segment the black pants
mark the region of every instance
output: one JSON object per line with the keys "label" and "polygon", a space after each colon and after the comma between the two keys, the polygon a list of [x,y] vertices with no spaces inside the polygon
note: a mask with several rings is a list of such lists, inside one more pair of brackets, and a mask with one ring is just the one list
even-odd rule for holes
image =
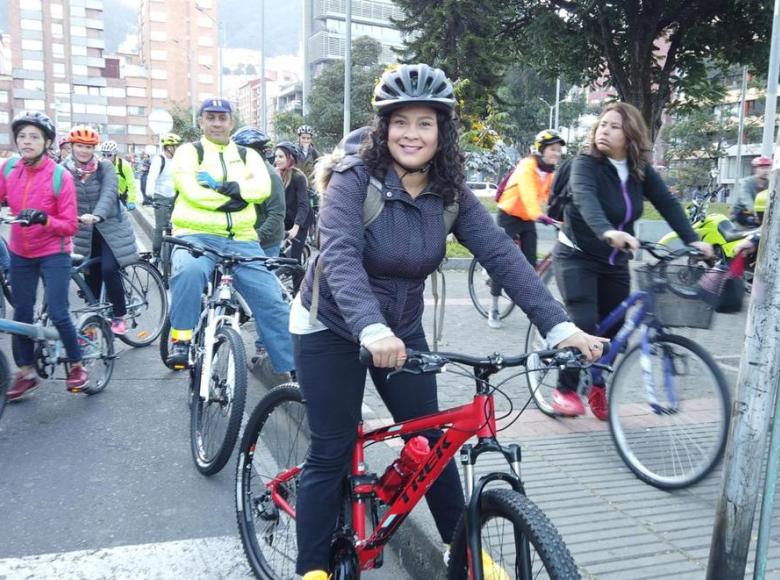
{"label": "black pants", "polygon": [[[514,240],[519,240],[522,252],[532,267],[536,267],[537,257],[537,235],[535,226],[535,222],[523,220],[508,214],[499,209],[497,215],[497,224]],[[491,282],[491,296],[501,296],[502,288],[497,282]]]}
{"label": "black pants", "polygon": [[[595,334],[597,325],[630,294],[630,272],[627,264],[614,266],[590,258],[581,252],[558,242],[553,250],[553,262],[556,282],[572,321],[581,329],[590,334]],[[575,370],[560,372],[559,388],[563,390],[576,390],[580,373]],[[614,337],[622,324],[621,320],[604,335],[610,338]]]}
{"label": "black pants", "polygon": [[[297,377],[305,398],[312,439],[309,454],[301,476],[297,505],[297,543],[299,550],[296,570],[301,575],[309,571],[328,568],[330,542],[341,506],[344,477],[350,472],[352,453],[357,436],[367,368],[358,361],[358,345],[328,330],[306,335],[294,335],[293,340]],[[438,406],[435,376],[430,375],[416,376],[402,374],[386,379],[388,370],[371,368],[371,379],[396,422],[437,412]],[[451,461],[425,496],[444,544],[450,543],[457,521],[464,509],[464,498],[456,466]],[[404,341],[408,347],[420,350],[429,350],[421,328],[414,336]],[[437,440],[442,433],[435,431],[424,434],[431,442]]]}
{"label": "black pants", "polygon": [[120,267],[110,247],[100,233],[97,227],[93,226],[90,258],[98,257],[101,259],[90,266],[86,279],[89,286],[95,298],[99,300],[102,286],[105,281],[107,300],[113,305],[113,315],[116,319],[126,315],[126,305],[122,279],[120,273]]}
{"label": "black pants", "polygon": [[[306,224],[300,226],[297,235],[291,239],[291,243],[289,251],[287,253],[286,257],[298,260],[300,262],[301,260],[305,244],[312,221],[312,213],[310,211],[305,223]],[[292,225],[288,228],[285,224],[285,229],[291,229]]]}

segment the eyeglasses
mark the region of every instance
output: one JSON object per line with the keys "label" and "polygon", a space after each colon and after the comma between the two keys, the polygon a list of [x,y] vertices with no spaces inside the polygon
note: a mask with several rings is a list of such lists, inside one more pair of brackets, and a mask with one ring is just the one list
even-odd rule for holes
{"label": "eyeglasses", "polygon": [[104,157],[109,158],[114,156],[114,153],[105,151],[106,152],[101,152],[102,157]]}

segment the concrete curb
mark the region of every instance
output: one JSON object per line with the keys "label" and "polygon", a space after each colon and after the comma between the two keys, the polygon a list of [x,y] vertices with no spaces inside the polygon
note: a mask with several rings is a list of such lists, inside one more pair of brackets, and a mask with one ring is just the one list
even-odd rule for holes
{"label": "concrete curb", "polygon": [[143,231],[148,237],[150,241],[153,240],[154,230],[154,215],[148,215],[149,211],[146,207],[139,204],[134,211],[130,212],[130,214]]}

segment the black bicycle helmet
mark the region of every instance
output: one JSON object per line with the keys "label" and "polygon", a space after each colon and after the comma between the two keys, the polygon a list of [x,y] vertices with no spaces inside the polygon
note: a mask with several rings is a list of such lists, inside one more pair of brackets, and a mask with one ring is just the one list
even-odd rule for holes
{"label": "black bicycle helmet", "polygon": [[266,133],[259,129],[249,126],[244,126],[239,129],[233,134],[231,138],[236,144],[257,149],[263,149],[269,144],[270,140]]}
{"label": "black bicycle helmet", "polygon": [[340,141],[337,148],[342,150],[347,155],[357,155],[360,151],[362,145],[368,141],[370,134],[372,130],[371,127],[366,126],[353,130]]}
{"label": "black bicycle helmet", "polygon": [[11,125],[12,132],[15,138],[23,126],[29,125],[33,125],[41,129],[48,140],[54,141],[56,136],[56,129],[50,118],[46,115],[39,112],[23,111],[14,118]]}
{"label": "black bicycle helmet", "polygon": [[565,141],[562,137],[559,132],[553,129],[547,129],[539,132],[535,137],[533,145],[534,149],[537,153],[541,153],[544,148],[550,145],[558,143],[563,146],[567,145]]}
{"label": "black bicycle helmet", "polygon": [[277,143],[274,149],[281,149],[291,155],[294,159],[296,163],[299,162],[302,156],[301,152],[298,146],[288,141],[282,141]]}
{"label": "black bicycle helmet", "polygon": [[446,111],[450,111],[454,108],[456,101],[452,84],[443,71],[425,64],[405,64],[403,65],[394,65],[385,71],[380,80],[375,87],[372,102],[374,109],[379,113],[384,115],[399,107],[414,104],[422,104]]}

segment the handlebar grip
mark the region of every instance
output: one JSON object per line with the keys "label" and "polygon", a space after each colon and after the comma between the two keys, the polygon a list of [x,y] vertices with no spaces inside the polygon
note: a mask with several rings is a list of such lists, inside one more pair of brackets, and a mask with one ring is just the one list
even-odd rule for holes
{"label": "handlebar grip", "polygon": [[360,363],[366,366],[372,365],[373,360],[373,356],[369,350],[365,347],[361,345],[359,353],[359,359]]}

